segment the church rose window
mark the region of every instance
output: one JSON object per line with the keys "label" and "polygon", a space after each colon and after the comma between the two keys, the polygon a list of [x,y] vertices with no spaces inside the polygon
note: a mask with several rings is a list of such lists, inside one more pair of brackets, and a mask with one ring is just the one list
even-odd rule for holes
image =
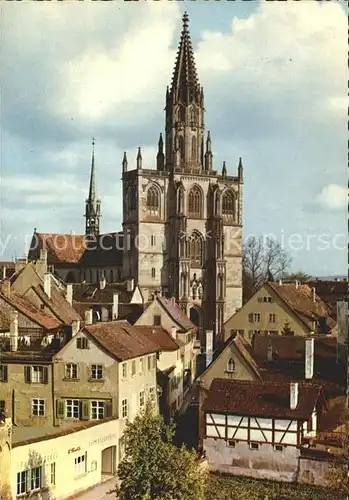
{"label": "church rose window", "polygon": [[232,192],[228,191],[228,192],[224,194],[222,202],[222,213],[225,215],[233,215],[234,213],[234,196]]}
{"label": "church rose window", "polygon": [[201,193],[200,189],[196,186],[194,186],[189,193],[189,203],[188,210],[189,216],[201,217]]}
{"label": "church rose window", "polygon": [[147,206],[149,210],[153,211],[157,211],[159,208],[159,194],[157,189],[155,186],[151,186],[148,190],[147,195]]}

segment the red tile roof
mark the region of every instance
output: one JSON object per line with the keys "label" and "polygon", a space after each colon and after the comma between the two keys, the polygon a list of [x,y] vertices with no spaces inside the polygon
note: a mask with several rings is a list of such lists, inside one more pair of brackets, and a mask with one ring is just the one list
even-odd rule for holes
{"label": "red tile roof", "polygon": [[[297,360],[304,359],[305,349],[306,337],[296,336],[274,336],[254,335],[252,341],[252,351],[255,358],[259,360],[266,360],[268,355],[268,349],[271,348],[273,353],[274,358],[288,360]],[[334,337],[321,337],[314,334],[314,354],[315,358],[336,358],[337,354],[337,339]]]}
{"label": "red tile roof", "polygon": [[70,305],[66,300],[61,291],[57,288],[52,279],[51,282],[51,298],[48,297],[44,291],[43,285],[34,286],[33,288],[36,293],[45,304],[52,312],[56,316],[65,324],[70,325],[72,321],[76,321],[81,320],[80,316]]}
{"label": "red tile roof", "polygon": [[5,296],[0,293],[0,297],[13,308],[43,328],[47,330],[51,330],[59,328],[62,324],[59,320],[43,312],[38,309],[28,300],[17,293],[12,292],[10,297]]}
{"label": "red tile roof", "polygon": [[[290,284],[290,283],[279,284],[272,282],[268,282],[267,285],[299,316],[302,321],[302,315],[315,320],[321,317],[329,317],[331,313],[330,307],[315,294],[315,301],[312,300],[312,290],[308,285],[302,284],[298,285],[294,283]],[[335,322],[331,319],[328,326],[333,327]]]}
{"label": "red tile roof", "polygon": [[176,340],[163,328],[158,326],[154,326],[134,325],[134,328],[148,338],[159,347],[160,350],[169,351],[177,350],[184,344],[180,340],[176,339]]}
{"label": "red tile roof", "polygon": [[197,328],[195,326],[188,317],[182,310],[174,300],[163,297],[157,297],[157,298],[162,306],[173,320],[181,327],[183,331],[186,331]]}
{"label": "red tile roof", "polygon": [[240,381],[229,379],[214,379],[211,384],[207,397],[204,403],[204,411],[208,412],[219,413],[232,414],[244,416],[257,416],[262,417],[307,420],[311,415],[317,403],[321,393],[321,386],[307,383],[299,383],[299,400],[296,409],[290,409],[290,384],[281,382]]}
{"label": "red tile roof", "polygon": [[47,249],[48,253],[48,262],[51,264],[67,263],[72,264],[77,264],[82,256],[86,249],[86,245],[85,236],[83,235],[49,233],[35,233],[33,239],[36,242],[32,243],[31,248]]}
{"label": "red tile roof", "polygon": [[104,349],[117,359],[122,361],[142,356],[147,354],[156,353],[161,349],[154,343],[145,335],[144,335],[132,325],[125,321],[118,321],[97,323],[93,325],[86,326],[85,329],[90,336]]}

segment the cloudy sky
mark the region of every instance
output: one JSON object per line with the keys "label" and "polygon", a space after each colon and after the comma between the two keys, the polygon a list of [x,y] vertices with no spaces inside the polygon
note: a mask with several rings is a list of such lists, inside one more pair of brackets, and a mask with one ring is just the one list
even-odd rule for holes
{"label": "cloudy sky", "polygon": [[319,275],[347,273],[347,97],[347,23],[344,5],[336,2],[247,2],[168,2],[126,3],[116,2],[83,2],[1,3],[1,73],[0,259],[21,257],[35,226],[39,232],[84,232],[84,202],[87,195],[91,154],[91,138],[96,136],[96,163],[98,179],[98,193],[102,200],[102,231],[119,230],[121,221],[121,165],[123,150],[128,152],[129,163],[134,164],[138,145],[143,147],[143,161],[147,167],[154,167],[158,135],[164,128],[164,101],[166,85],[170,83],[184,7],[188,10],[200,81],[205,91],[206,125],[211,130],[215,167],[220,168],[224,159],[230,173],[235,173],[239,156],[243,157],[245,181],[244,192],[244,235],[272,235],[281,241],[293,258],[293,269]]}

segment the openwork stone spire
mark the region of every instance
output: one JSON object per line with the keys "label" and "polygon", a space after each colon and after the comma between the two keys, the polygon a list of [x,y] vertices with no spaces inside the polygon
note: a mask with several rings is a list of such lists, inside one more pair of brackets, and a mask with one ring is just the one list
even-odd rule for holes
{"label": "openwork stone spire", "polygon": [[101,203],[99,199],[97,199],[97,195],[95,175],[95,152],[94,148],[95,144],[95,140],[93,138],[92,143],[92,156],[91,169],[89,191],[89,195],[86,201],[86,207],[85,216],[86,220],[85,235],[92,235],[90,234],[99,235],[100,225],[100,207]]}
{"label": "openwork stone spire", "polygon": [[194,56],[192,44],[189,31],[189,18],[187,13],[185,12],[183,16],[183,26],[173,74],[171,86],[171,93],[174,100],[184,102],[182,103],[187,104],[197,97],[197,93],[200,93],[200,86]]}

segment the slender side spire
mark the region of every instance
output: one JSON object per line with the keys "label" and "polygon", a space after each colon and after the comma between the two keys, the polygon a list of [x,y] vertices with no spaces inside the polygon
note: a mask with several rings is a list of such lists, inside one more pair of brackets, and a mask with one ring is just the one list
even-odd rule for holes
{"label": "slender side spire", "polygon": [[161,171],[164,170],[165,166],[164,146],[163,137],[161,132],[160,135],[158,143],[157,163],[157,170]]}
{"label": "slender side spire", "polygon": [[240,182],[243,182],[243,168],[242,159],[240,156],[239,160],[238,169],[238,177]]}
{"label": "slender side spire", "polygon": [[138,147],[137,160],[136,158],[137,168],[138,170],[142,169],[142,162],[141,147]]}
{"label": "slender side spire", "polygon": [[222,176],[225,177],[226,177],[227,173],[226,163],[227,162],[223,161],[222,172]]}
{"label": "slender side spire", "polygon": [[128,168],[127,154],[125,150],[122,163],[122,168],[123,172],[126,172]]}
{"label": "slender side spire", "polygon": [[199,82],[191,39],[189,31],[189,18],[186,11],[183,16],[183,25],[172,79],[171,90],[172,99],[181,101],[185,104],[187,104],[193,100],[196,96],[201,94],[201,88]]}
{"label": "slender side spire", "polygon": [[208,131],[207,136],[206,145],[205,162],[205,170],[208,171],[212,170],[212,156],[213,158],[212,151],[212,145],[210,131]]}
{"label": "slender side spire", "polygon": [[92,142],[92,154],[91,169],[89,191],[89,195],[86,201],[86,205],[85,216],[86,220],[85,231],[86,235],[99,235],[100,217],[101,216],[100,209],[101,202],[97,197],[97,193],[95,175],[95,140],[93,137]]}

